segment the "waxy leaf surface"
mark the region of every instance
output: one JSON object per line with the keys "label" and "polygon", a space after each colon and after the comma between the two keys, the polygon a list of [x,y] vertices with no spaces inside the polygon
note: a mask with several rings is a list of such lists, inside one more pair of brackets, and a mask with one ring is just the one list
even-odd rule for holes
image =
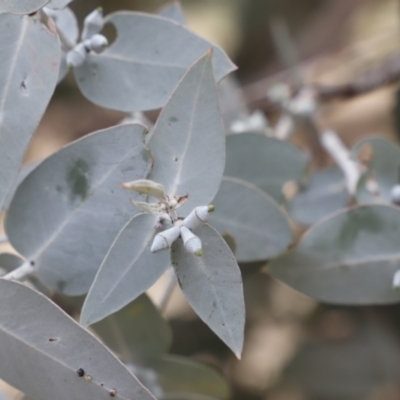
{"label": "waxy leaf surface", "polygon": [[[0,7],[4,8],[7,11],[14,14],[30,14],[38,10],[46,5],[50,0],[0,0]],[[3,36],[2,39],[3,41]]]}
{"label": "waxy leaf surface", "polygon": [[400,267],[400,210],[394,207],[383,205],[366,205],[338,213],[324,220],[310,229],[302,238],[298,246],[291,252],[275,260],[270,264],[269,269],[272,275],[301,292],[325,302],[339,304],[358,305],[395,303],[400,301],[400,291],[392,287],[393,276]]}
{"label": "waxy leaf surface", "polygon": [[87,292],[100,265],[115,237],[127,221],[137,212],[128,199],[133,195],[118,185],[122,182],[143,178],[149,173],[152,161],[150,153],[144,144],[144,127],[139,124],[130,124],[100,131],[87,136],[67,146],[45,160],[27,176],[18,188],[8,211],[6,223],[6,228],[9,239],[14,248],[26,258],[34,261],[40,278],[53,289],[71,295],[79,295]]}
{"label": "waxy leaf surface", "polygon": [[168,4],[160,10],[159,15],[165,18],[170,19],[177,23],[182,25],[186,25],[186,20],[183,8],[179,1],[175,1],[173,2]]}
{"label": "waxy leaf surface", "polygon": [[75,70],[76,79],[83,94],[91,101],[101,106],[126,112],[139,111],[159,108],[165,105],[172,92],[189,67],[210,48],[214,48],[213,64],[216,77],[218,81],[236,68],[222,50],[197,36],[182,26],[170,20],[163,17],[131,12],[119,12],[109,15],[105,21],[114,25],[117,31],[117,39],[101,54],[89,54],[86,62]]}

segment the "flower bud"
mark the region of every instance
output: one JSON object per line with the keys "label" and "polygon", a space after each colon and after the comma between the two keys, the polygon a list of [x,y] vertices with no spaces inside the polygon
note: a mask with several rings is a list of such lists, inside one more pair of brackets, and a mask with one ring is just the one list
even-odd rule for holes
{"label": "flower bud", "polygon": [[180,235],[180,228],[175,226],[173,227],[168,229],[164,231],[157,234],[154,239],[151,248],[151,252],[155,252],[169,248],[173,243]]}
{"label": "flower bud", "polygon": [[84,43],[79,43],[71,50],[67,53],[66,57],[66,61],[68,68],[77,67],[81,66],[85,61],[88,53],[88,49],[86,47]]}
{"label": "flower bud", "polygon": [[125,183],[121,183],[121,187],[125,189],[131,190],[135,191],[140,194],[143,194],[157,198],[162,201],[166,201],[166,196],[164,187],[162,185],[147,179],[141,179]]}
{"label": "flower bud", "polygon": [[208,206],[200,206],[195,208],[183,221],[183,225],[187,228],[192,230],[199,226],[202,223],[207,222],[209,218],[209,214],[215,210],[215,208],[212,204]]}
{"label": "flower bud", "polygon": [[202,244],[200,239],[195,235],[187,228],[183,225],[180,230],[181,236],[184,243],[184,246],[187,251],[196,255],[197,256],[202,256]]}
{"label": "flower bud", "polygon": [[90,38],[98,33],[103,29],[104,25],[103,11],[101,7],[99,7],[86,16],[84,22],[83,31],[81,36],[81,40],[84,41]]}
{"label": "flower bud", "polygon": [[400,184],[397,184],[392,187],[391,192],[390,194],[392,203],[399,205],[400,205]]}
{"label": "flower bud", "polygon": [[88,47],[93,51],[96,53],[100,53],[104,51],[104,50],[108,45],[108,41],[106,37],[100,34],[94,34],[89,40]]}
{"label": "flower bud", "polygon": [[131,203],[141,211],[145,213],[154,215],[158,215],[163,212],[162,207],[163,206],[159,204],[155,204],[144,202],[139,202],[132,199],[130,199]]}

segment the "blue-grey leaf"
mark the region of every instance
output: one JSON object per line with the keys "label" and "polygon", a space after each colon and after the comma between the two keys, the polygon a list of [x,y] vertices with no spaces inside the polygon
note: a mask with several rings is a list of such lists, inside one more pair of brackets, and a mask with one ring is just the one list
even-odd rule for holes
{"label": "blue-grey leaf", "polygon": [[0,52],[2,59],[0,67],[0,210],[18,174],[25,151],[53,93],[57,80],[59,65],[60,52],[57,35],[52,30],[55,26],[47,27],[34,17],[13,15],[8,13],[0,13],[0,24],[3,28],[0,44]]}
{"label": "blue-grey leaf", "polygon": [[78,39],[79,35],[79,31],[78,22],[76,17],[74,13],[69,7],[63,9],[57,10],[50,10],[52,9],[47,10],[47,14],[51,17],[56,25],[60,33],[73,45],[75,45]]}
{"label": "blue-grey leaf", "polygon": [[68,4],[72,2],[74,0],[51,0],[47,3],[47,7],[58,10],[61,9],[65,8]]}
{"label": "blue-grey leaf", "polygon": [[154,237],[157,232],[154,228],[156,221],[156,217],[148,214],[139,214],[130,220],[123,228],[116,238],[108,252],[96,276],[85,301],[81,316],[81,323],[86,326],[94,323],[119,310],[132,301],[153,285],[160,276],[167,270],[170,265],[169,255],[168,251],[161,251],[157,253],[151,253],[150,250]]}
{"label": "blue-grey leaf", "polygon": [[185,250],[181,239],[177,239],[171,249],[171,262],[175,269],[180,286],[190,305],[199,316],[239,358],[242,352],[244,333],[245,314],[242,281],[241,274],[235,258],[225,241],[215,229],[205,223],[193,231],[202,240],[203,255],[199,257]]}
{"label": "blue-grey leaf", "polygon": [[184,11],[180,2],[179,1],[175,1],[171,3],[170,3],[165,6],[159,11],[159,15],[168,19],[170,19],[175,22],[182,25],[186,25],[186,20],[185,16]]}
{"label": "blue-grey leaf", "polygon": [[[30,14],[38,10],[46,5],[50,0],[0,0],[0,6],[9,12],[15,14]],[[4,40],[3,38],[2,36],[2,40]]]}
{"label": "blue-grey leaf", "polygon": [[152,161],[150,152],[144,144],[144,127],[138,123],[110,128],[94,133],[72,143],[46,159],[19,185],[8,211],[6,222],[6,231],[13,247],[27,259],[35,261],[39,278],[53,289],[69,295],[79,295],[87,292],[100,265],[115,237],[126,222],[137,212],[129,201],[130,193],[120,187],[120,183],[146,177],[150,170]]}
{"label": "blue-grey leaf", "polygon": [[209,49],[213,47],[214,51],[213,62],[214,70],[217,80],[221,79],[235,68],[223,51],[215,46],[195,35],[182,26],[170,20],[157,16],[131,12],[120,12],[109,15],[105,21],[114,25],[117,31],[117,40],[101,54],[89,54],[86,61],[82,66],[75,69],[75,73],[78,84],[83,94],[91,101],[101,106],[126,112],[139,111],[159,108],[165,105],[172,92],[189,67]]}
{"label": "blue-grey leaf", "polygon": [[337,167],[332,167],[309,174],[309,185],[299,192],[290,203],[288,208],[291,216],[297,223],[308,227],[326,216],[343,208],[348,204],[349,198],[346,187],[345,179],[341,170]]}
{"label": "blue-grey leaf", "polygon": [[164,391],[167,396],[182,396],[189,395],[196,394],[205,396],[209,396],[216,399],[225,400],[230,397],[230,390],[226,380],[216,370],[189,358],[175,355],[165,355],[156,368],[159,375],[160,382]]}
{"label": "blue-grey leaf", "polygon": [[224,130],[218,107],[218,95],[211,64],[211,52],[207,52],[196,64],[191,67],[180,83],[160,115],[154,127],[149,136],[148,144],[154,155],[154,167],[149,178],[156,182],[163,184],[168,195],[188,196],[188,200],[179,210],[180,214],[184,216],[196,206],[209,204],[217,193],[222,177],[225,160],[225,139]]}
{"label": "blue-grey leaf", "polygon": [[133,302],[114,314],[109,316],[102,321],[93,325],[92,328],[101,339],[125,364],[130,363],[142,365],[150,365],[155,364],[170,347],[172,338],[172,332],[168,323],[162,317],[147,295],[143,294]]}
{"label": "blue-grey leaf", "polygon": [[254,184],[259,187],[270,195],[281,204],[285,201],[282,192],[282,188],[285,183],[289,181],[300,182],[306,170],[308,162],[306,155],[293,145],[283,141],[260,134],[252,133],[245,133],[243,134],[231,135],[227,136],[226,145],[226,163],[224,175],[239,178]]}
{"label": "blue-grey leaf", "polygon": [[391,188],[398,183],[400,170],[400,148],[398,144],[384,138],[375,137],[364,139],[357,143],[352,150],[353,157],[356,158],[361,149],[365,146],[370,146],[372,153],[371,158],[368,163],[368,170],[367,175],[371,174],[378,185],[379,192],[376,197],[366,189],[366,179],[361,179],[357,188],[356,198],[359,203],[374,202],[391,202]]}
{"label": "blue-grey leaf", "polygon": [[233,237],[235,245],[235,254],[238,262],[247,262],[272,258],[283,252],[293,242],[293,237],[287,217],[274,200],[256,186],[236,178],[224,177],[219,191],[213,202],[216,208],[210,218],[210,222],[222,235],[228,234]]}
{"label": "blue-grey leaf", "polygon": [[299,244],[293,251],[275,260],[270,264],[269,269],[272,275],[301,292],[322,301],[331,303],[359,305],[395,303],[400,301],[400,291],[393,287],[393,276],[400,268],[400,209],[391,206],[381,205],[364,205],[334,215],[313,227],[304,235]]}
{"label": "blue-grey leaf", "polygon": [[24,260],[20,257],[14,254],[8,253],[1,253],[0,256],[0,268],[6,272],[9,272],[21,266],[24,262]]}
{"label": "blue-grey leaf", "polygon": [[[113,354],[92,335],[85,330],[63,311],[46,297],[19,283],[0,279],[0,375],[2,379],[32,397],[43,400],[101,399],[110,400],[110,391],[115,390],[115,399],[126,400],[134,399],[143,400],[155,400],[152,396]],[[83,369],[84,376],[79,376],[77,370]]]}

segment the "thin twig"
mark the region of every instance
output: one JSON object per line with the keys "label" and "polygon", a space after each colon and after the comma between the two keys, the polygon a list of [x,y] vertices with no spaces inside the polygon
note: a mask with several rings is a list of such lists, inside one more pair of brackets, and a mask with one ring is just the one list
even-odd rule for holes
{"label": "thin twig", "polygon": [[175,272],[173,268],[174,267],[170,267],[167,272],[166,275],[167,281],[160,296],[158,308],[159,308],[161,313],[164,313],[167,305],[169,301],[177,282],[177,280]]}
{"label": "thin twig", "polygon": [[35,268],[32,262],[27,261],[24,263],[19,267],[3,276],[2,279],[8,280],[23,281],[27,279],[35,270]]}

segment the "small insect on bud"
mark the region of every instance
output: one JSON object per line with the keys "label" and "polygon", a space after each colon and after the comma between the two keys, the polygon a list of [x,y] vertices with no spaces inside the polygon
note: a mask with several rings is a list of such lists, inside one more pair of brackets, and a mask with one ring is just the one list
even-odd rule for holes
{"label": "small insect on bud", "polygon": [[81,40],[84,41],[90,38],[98,33],[103,29],[104,25],[103,11],[101,7],[99,7],[86,16],[84,22],[83,31],[81,36]]}
{"label": "small insect on bud", "polygon": [[392,281],[392,287],[397,290],[400,289],[400,269],[394,273]]}
{"label": "small insect on bud", "polygon": [[66,57],[66,61],[68,68],[77,67],[81,66],[85,61],[87,57],[88,51],[84,43],[78,43],[72,50],[67,53]]}
{"label": "small insect on bud", "polygon": [[397,184],[393,186],[391,190],[391,199],[392,203],[397,204],[395,205],[400,205],[400,184]]}
{"label": "small insect on bud", "polygon": [[200,239],[195,235],[187,228],[183,225],[181,228],[181,236],[184,243],[185,249],[189,252],[194,254],[197,256],[202,256],[203,252],[202,251],[202,244]]}
{"label": "small insect on bud", "polygon": [[180,228],[175,226],[173,227],[168,229],[164,231],[157,234],[154,238],[151,248],[151,252],[155,252],[169,248],[173,243],[180,235]]}
{"label": "small insect on bud", "polygon": [[197,227],[202,223],[207,222],[209,218],[209,214],[215,210],[215,208],[212,204],[207,206],[200,206],[195,208],[183,221],[183,226],[191,230],[195,229]]}
{"label": "small insect on bud", "polygon": [[146,195],[151,196],[163,201],[166,201],[166,196],[164,187],[162,185],[147,179],[141,179],[130,182],[121,183],[121,187],[125,189],[136,191],[137,193]]}
{"label": "small insect on bud", "polygon": [[104,50],[108,45],[108,41],[106,37],[100,34],[94,34],[89,40],[88,47],[93,51],[97,53],[100,53],[104,51]]}

